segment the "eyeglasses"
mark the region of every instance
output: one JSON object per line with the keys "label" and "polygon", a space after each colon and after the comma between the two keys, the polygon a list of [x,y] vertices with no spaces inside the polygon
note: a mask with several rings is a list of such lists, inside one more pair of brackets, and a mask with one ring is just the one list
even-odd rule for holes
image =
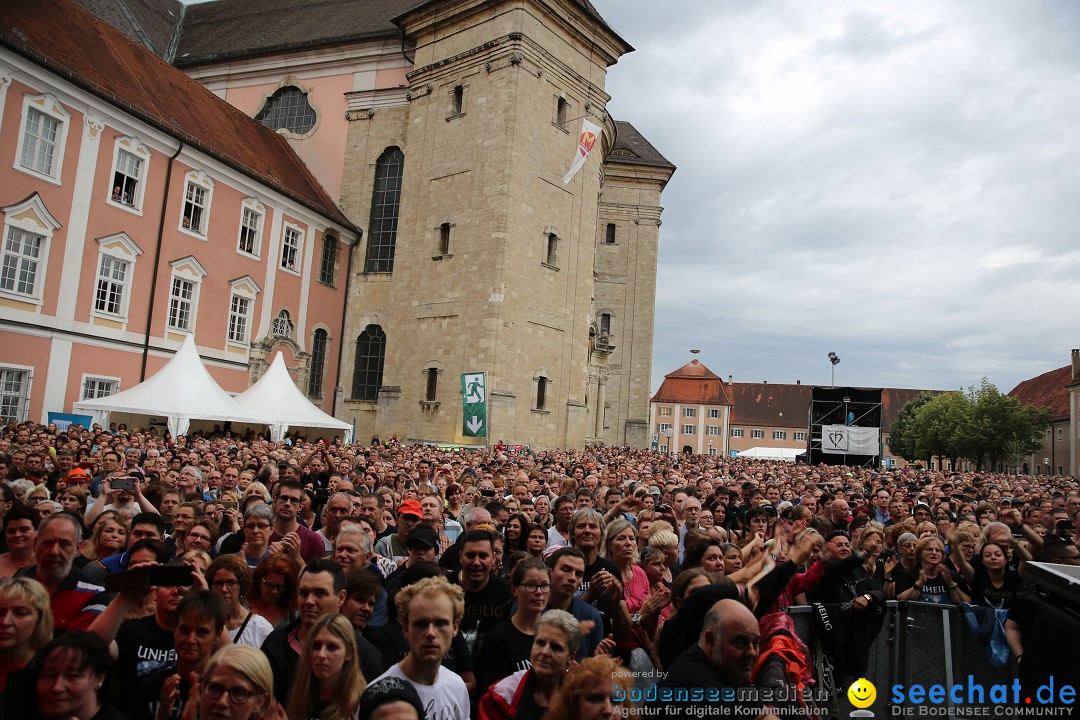
{"label": "eyeglasses", "polygon": [[529,582],[531,583],[525,583],[521,585],[527,592],[534,593],[538,591],[545,593],[550,591],[551,587],[551,584],[547,583],[542,584]]}
{"label": "eyeglasses", "polygon": [[301,499],[298,497],[286,496],[282,495],[277,498],[278,501],[287,504],[295,504],[299,505],[301,503]]}
{"label": "eyeglasses", "polygon": [[262,692],[246,690],[246,688],[238,687],[227,688],[227,687],[218,683],[209,682],[202,686],[202,693],[212,700],[218,700],[223,694],[227,693],[229,702],[234,705],[240,705],[246,702],[253,697],[262,695]]}
{"label": "eyeglasses", "polygon": [[235,580],[225,580],[215,581],[210,584],[211,587],[218,588],[225,588],[234,589],[239,586],[239,581]]}
{"label": "eyeglasses", "polygon": [[188,535],[188,541],[195,540],[205,542],[209,544],[211,540],[210,536],[206,535],[190,533]]}
{"label": "eyeglasses", "polygon": [[273,591],[280,592],[284,591],[287,587],[283,584],[276,584],[268,582],[266,579],[261,579],[261,584],[268,589]]}
{"label": "eyeglasses", "polygon": [[244,529],[247,530],[265,530],[271,528],[270,524],[266,523],[260,523],[256,524],[245,524]]}

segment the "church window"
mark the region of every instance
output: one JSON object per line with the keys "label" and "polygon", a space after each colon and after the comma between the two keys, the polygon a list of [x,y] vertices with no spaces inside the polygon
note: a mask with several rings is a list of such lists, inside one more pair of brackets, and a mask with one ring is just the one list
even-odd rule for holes
{"label": "church window", "polygon": [[464,85],[456,85],[451,92],[451,100],[450,115],[461,115],[464,111]]}
{"label": "church window", "polygon": [[608,223],[606,227],[605,244],[616,244],[616,225],[613,223]]}
{"label": "church window", "polygon": [[382,383],[384,361],[385,357],[386,336],[381,327],[377,325],[368,325],[358,337],[356,345],[352,393],[353,400],[377,401],[378,391]]}
{"label": "church window", "polygon": [[425,370],[426,381],[425,402],[437,402],[438,369],[434,367],[430,367]]}
{"label": "church window", "polygon": [[365,272],[373,273],[382,272],[388,273],[393,271],[394,256],[404,160],[403,152],[398,147],[389,147],[377,158],[369,226],[365,268]]}
{"label": "church window", "polygon": [[552,266],[557,266],[558,247],[559,237],[554,233],[549,233],[546,237],[546,243],[545,264]]}
{"label": "church window", "polygon": [[556,112],[556,124],[564,129],[568,119],[569,109],[569,103],[564,97],[560,97],[557,99]]}
{"label": "church window", "polygon": [[600,316],[600,331],[601,335],[611,335],[611,313],[602,313]]}
{"label": "church window", "polygon": [[317,119],[315,111],[308,102],[308,94],[295,86],[290,85],[281,88],[274,92],[266,102],[263,108],[256,116],[256,121],[273,130],[285,129],[289,132],[301,135],[308,133],[315,126]]}
{"label": "church window", "polygon": [[439,228],[439,242],[438,255],[448,255],[450,252],[450,238],[451,226],[449,222],[443,222]]}

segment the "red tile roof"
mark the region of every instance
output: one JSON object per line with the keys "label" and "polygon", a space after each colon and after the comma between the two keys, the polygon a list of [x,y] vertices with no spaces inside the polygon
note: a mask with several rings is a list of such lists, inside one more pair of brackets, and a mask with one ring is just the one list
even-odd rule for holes
{"label": "red tile roof", "polygon": [[0,44],[26,56],[141,119],[345,227],[356,229],[280,135],[262,126],[102,20],[68,0],[36,0],[32,2],[0,2]]}
{"label": "red tile roof", "polygon": [[747,383],[734,383],[728,386],[733,403],[731,422],[735,424],[804,428],[808,427],[808,416],[811,400],[812,386],[797,384]]}
{"label": "red tile roof", "polygon": [[1068,385],[1073,381],[1071,366],[1067,365],[1021,382],[1012,390],[1008,394],[1020,400],[1023,404],[1049,407],[1052,411],[1052,420],[1068,419],[1070,415]]}
{"label": "red tile roof", "polygon": [[718,405],[731,405],[724,382],[696,359],[667,375],[662,384],[652,399],[653,402]]}

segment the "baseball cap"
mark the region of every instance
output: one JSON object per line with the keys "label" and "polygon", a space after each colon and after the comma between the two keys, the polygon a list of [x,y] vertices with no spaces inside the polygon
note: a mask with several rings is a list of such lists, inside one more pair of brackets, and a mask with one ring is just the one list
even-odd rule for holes
{"label": "baseball cap", "polygon": [[420,526],[411,531],[408,535],[405,544],[406,548],[410,548],[416,544],[420,544],[432,549],[438,549],[439,545],[437,536],[434,530],[425,526]]}
{"label": "baseball cap", "polygon": [[425,718],[423,706],[416,690],[410,683],[395,677],[388,677],[371,684],[366,688],[360,699],[359,712],[359,717],[369,717],[382,705],[393,702],[406,702],[416,710],[419,718]]}
{"label": "baseball cap", "polygon": [[403,501],[398,509],[398,515],[414,515],[419,518],[423,516],[422,508],[418,500],[414,499],[408,499]]}

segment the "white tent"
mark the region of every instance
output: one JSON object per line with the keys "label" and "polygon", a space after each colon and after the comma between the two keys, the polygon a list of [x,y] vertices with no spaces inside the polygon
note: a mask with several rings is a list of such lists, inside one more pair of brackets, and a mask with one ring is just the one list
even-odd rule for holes
{"label": "white tent", "polygon": [[792,448],[764,447],[755,447],[750,449],[738,452],[736,457],[745,458],[752,458],[774,460],[782,460],[790,462],[794,462],[798,455],[806,451],[804,449]]}
{"label": "white tent", "polygon": [[191,420],[228,421],[256,425],[270,425],[271,421],[261,413],[239,404],[217,384],[203,365],[192,336],[188,335],[178,352],[156,373],[138,385],[114,395],[74,403],[74,412],[96,411],[105,413],[114,412],[167,417],[169,431],[174,437],[188,433]]}
{"label": "white tent", "polygon": [[280,440],[291,427],[335,429],[344,433],[344,442],[351,442],[352,426],[348,423],[339,420],[319,409],[298,389],[288,372],[282,354],[278,352],[264,375],[253,385],[234,399],[253,411],[270,418],[271,437],[275,442]]}

